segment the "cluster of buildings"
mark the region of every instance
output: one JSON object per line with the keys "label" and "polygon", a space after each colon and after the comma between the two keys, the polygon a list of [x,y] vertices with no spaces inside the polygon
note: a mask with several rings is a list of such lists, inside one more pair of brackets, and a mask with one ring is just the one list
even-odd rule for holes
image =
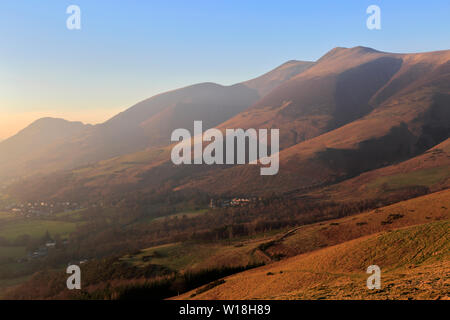
{"label": "cluster of buildings", "polygon": [[216,200],[211,198],[209,207],[212,208],[217,208],[236,207],[241,207],[246,206],[253,202],[255,202],[259,199],[255,197],[247,198],[239,198],[235,197],[237,198],[227,199],[220,199]]}
{"label": "cluster of buildings", "polygon": [[[17,262],[23,262],[44,257],[48,255],[49,251],[55,248],[57,244],[54,240],[50,240],[46,242],[46,243],[35,250],[31,252],[29,252],[26,258],[19,259]],[[68,244],[68,240],[63,240],[60,244],[66,245]]]}

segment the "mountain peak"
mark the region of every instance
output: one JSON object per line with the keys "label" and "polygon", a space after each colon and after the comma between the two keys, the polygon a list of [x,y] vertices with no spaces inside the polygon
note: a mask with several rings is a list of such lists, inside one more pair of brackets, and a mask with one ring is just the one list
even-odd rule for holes
{"label": "mountain peak", "polygon": [[41,118],[40,118],[31,123],[30,126],[40,126],[44,125],[69,124],[81,124],[82,126],[82,122],[76,121],[72,121],[66,120],[62,118],[47,117],[43,117]]}
{"label": "mountain peak", "polygon": [[349,50],[358,52],[363,53],[379,53],[380,51],[374,49],[369,47],[360,46],[356,46],[349,49]]}
{"label": "mountain peak", "polygon": [[343,55],[354,54],[362,55],[366,54],[377,53],[381,53],[381,52],[371,48],[362,46],[356,46],[351,48],[343,47],[336,47],[329,51],[323,56],[317,61],[319,61]]}
{"label": "mountain peak", "polygon": [[13,136],[5,141],[7,141],[16,137],[26,135],[24,136],[28,136],[40,133],[41,135],[42,133],[59,135],[64,134],[68,131],[79,131],[89,126],[82,123],[78,121],[70,121],[60,118],[44,117],[36,120]]}
{"label": "mountain peak", "polygon": [[369,47],[361,46],[349,47],[351,48],[346,47],[342,47],[338,46],[330,50],[329,52],[348,51],[368,52],[381,52],[379,51]]}

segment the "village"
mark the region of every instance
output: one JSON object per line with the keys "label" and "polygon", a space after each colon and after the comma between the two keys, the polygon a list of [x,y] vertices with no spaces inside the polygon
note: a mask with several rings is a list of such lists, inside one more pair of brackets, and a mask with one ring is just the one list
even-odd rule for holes
{"label": "village", "polygon": [[9,212],[21,217],[30,218],[50,216],[53,214],[85,209],[83,206],[75,202],[55,202],[44,201],[40,202],[13,203],[0,205],[0,211],[5,212]]}
{"label": "village", "polygon": [[242,207],[258,201],[262,199],[261,198],[255,197],[246,198],[242,198],[234,197],[236,198],[226,199],[211,199],[210,202],[209,207],[212,209],[217,208],[238,207]]}

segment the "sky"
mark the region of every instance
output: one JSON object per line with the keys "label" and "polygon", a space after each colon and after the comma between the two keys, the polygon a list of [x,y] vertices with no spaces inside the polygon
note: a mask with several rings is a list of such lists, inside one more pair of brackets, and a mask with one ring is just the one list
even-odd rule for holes
{"label": "sky", "polygon": [[[88,123],[99,123],[140,101],[158,93],[201,82],[213,82],[228,85],[256,77],[289,60],[316,60],[334,47],[368,46],[382,51],[407,53],[450,49],[450,0],[409,1],[375,0],[320,1],[208,0],[173,1],[111,0],[1,0],[0,5],[0,140],[8,137],[40,117],[50,116]],[[374,4],[381,8],[381,30],[370,30],[366,27],[367,7]],[[81,30],[69,30],[65,24],[70,15],[65,12],[69,5],[77,5],[81,10]]]}

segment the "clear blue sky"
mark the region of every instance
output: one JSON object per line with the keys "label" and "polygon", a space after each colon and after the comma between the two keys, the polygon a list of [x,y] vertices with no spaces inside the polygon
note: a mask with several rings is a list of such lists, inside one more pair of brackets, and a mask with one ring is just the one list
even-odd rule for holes
{"label": "clear blue sky", "polygon": [[[315,60],[332,48],[338,46],[350,47],[361,45],[392,52],[414,52],[450,49],[450,0],[413,1],[387,0],[306,1],[194,0],[187,1],[99,0],[1,0],[0,6],[0,128],[7,121],[22,126],[22,122],[41,115],[60,115],[76,120],[96,122],[143,99],[163,91],[199,82],[211,81],[223,84],[231,84],[257,76],[290,59]],[[371,31],[366,28],[366,7],[374,3],[381,7],[382,31]],[[66,7],[76,3],[81,9],[82,30],[71,31],[66,28]],[[0,139],[9,134],[0,131]]]}

